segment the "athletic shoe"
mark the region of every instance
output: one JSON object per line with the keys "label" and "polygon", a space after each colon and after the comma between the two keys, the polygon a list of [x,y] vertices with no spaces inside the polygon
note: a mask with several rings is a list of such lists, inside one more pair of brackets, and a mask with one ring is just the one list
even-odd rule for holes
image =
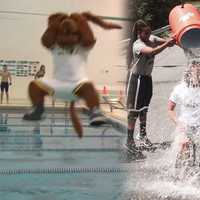
{"label": "athletic shoe", "polygon": [[140,134],[139,138],[137,138],[141,147],[150,148],[153,146],[152,142],[151,142],[145,134],[145,136],[141,136]]}
{"label": "athletic shoe", "polygon": [[140,152],[140,149],[136,146],[134,142],[130,143],[128,143],[124,144],[124,148],[126,149],[131,153],[136,153]]}
{"label": "athletic shoe", "polygon": [[124,145],[125,149],[126,149],[131,153],[136,153],[141,152],[140,148],[136,146],[135,142],[129,142],[131,143],[127,143]]}
{"label": "athletic shoe", "polygon": [[99,126],[104,124],[107,123],[106,118],[101,112],[99,109],[96,109],[96,110],[92,112],[89,118],[90,122],[88,123],[92,126]]}
{"label": "athletic shoe", "polygon": [[36,105],[30,113],[26,113],[23,117],[24,120],[33,121],[41,120],[43,117],[42,117],[44,112],[44,108],[43,105],[38,105],[37,107]]}
{"label": "athletic shoe", "polygon": [[133,157],[134,155],[134,159],[143,159],[147,157],[141,152],[143,151],[139,150],[141,149],[137,147],[133,141],[132,143],[128,143],[124,144],[124,148],[128,151],[128,153],[132,154]]}

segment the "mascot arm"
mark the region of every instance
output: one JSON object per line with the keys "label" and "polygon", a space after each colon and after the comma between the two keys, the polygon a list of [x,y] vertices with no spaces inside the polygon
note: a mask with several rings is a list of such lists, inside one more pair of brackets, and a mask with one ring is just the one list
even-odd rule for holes
{"label": "mascot arm", "polygon": [[50,48],[55,44],[56,40],[56,36],[57,32],[55,28],[49,27],[44,33],[41,38],[41,42],[43,45],[44,46],[49,49]]}
{"label": "mascot arm", "polygon": [[83,12],[82,15],[90,21],[100,26],[105,29],[121,29],[122,27],[120,25],[108,22],[106,22],[100,18],[100,17],[89,12]]}
{"label": "mascot arm", "polygon": [[72,15],[71,13],[71,18],[76,21],[77,25],[78,25],[79,31],[81,38],[81,44],[83,47],[87,47],[89,48],[93,47],[96,42],[96,40],[92,31],[88,23],[87,24],[87,19],[83,16],[81,14],[73,13]]}

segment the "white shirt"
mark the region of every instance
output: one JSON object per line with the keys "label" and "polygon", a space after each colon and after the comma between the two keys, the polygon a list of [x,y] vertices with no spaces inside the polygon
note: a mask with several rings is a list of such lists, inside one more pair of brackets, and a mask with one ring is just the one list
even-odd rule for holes
{"label": "white shirt", "polygon": [[52,49],[53,62],[54,64],[53,79],[54,79],[65,82],[72,83],[78,83],[87,78],[86,73],[86,66],[89,50],[86,49],[79,46],[77,46],[73,48],[63,49],[57,46]]}
{"label": "white shirt", "polygon": [[175,87],[170,96],[169,100],[170,100],[180,106],[179,120],[185,124],[185,125],[192,126],[200,126],[200,88],[195,88],[187,87],[185,83],[183,82],[182,82]]}
{"label": "white shirt", "polygon": [[86,73],[86,66],[89,50],[89,49],[84,48],[77,45],[76,47],[63,49],[57,46],[54,47],[51,51],[53,59],[54,67],[54,69],[52,79],[41,78],[40,82],[43,82],[39,84],[44,84],[45,89],[46,87],[50,88],[54,91],[54,95],[55,97],[63,100],[68,101],[76,100],[77,98],[73,91],[80,84],[88,80]]}

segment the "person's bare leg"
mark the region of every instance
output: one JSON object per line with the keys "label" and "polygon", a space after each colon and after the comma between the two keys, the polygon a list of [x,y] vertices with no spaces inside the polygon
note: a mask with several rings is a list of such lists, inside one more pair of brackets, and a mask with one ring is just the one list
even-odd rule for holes
{"label": "person's bare leg", "polygon": [[148,139],[146,131],[146,127],[147,115],[147,111],[142,111],[142,113],[141,111],[139,115],[140,125],[140,133],[138,138],[140,141],[140,145],[148,148],[153,146],[152,145],[152,144],[150,140]]}
{"label": "person's bare leg", "polygon": [[127,140],[125,145],[124,146],[125,148],[128,152],[129,153],[137,159],[145,158],[145,157],[140,149],[140,147],[139,149],[135,143],[134,136],[135,127],[138,116],[138,112],[132,111],[128,111],[128,115],[127,122],[128,120],[127,135]]}
{"label": "person's bare leg", "polygon": [[1,92],[1,98],[0,102],[2,105],[3,101],[3,92]]}
{"label": "person's bare leg", "polygon": [[55,98],[53,94],[52,99],[52,107],[55,107]]}
{"label": "person's bare leg", "polygon": [[133,111],[129,111],[128,114],[128,123],[127,138],[127,145],[132,145],[132,144],[134,145],[135,144],[134,139],[134,133],[137,117],[138,119],[138,113]]}
{"label": "person's bare leg", "polygon": [[9,95],[7,91],[6,93],[6,99],[7,105],[9,102]]}
{"label": "person's bare leg", "polygon": [[142,111],[142,113],[141,111],[139,115],[140,125],[140,136],[142,137],[146,136],[146,126],[147,116],[147,112],[146,111]]}

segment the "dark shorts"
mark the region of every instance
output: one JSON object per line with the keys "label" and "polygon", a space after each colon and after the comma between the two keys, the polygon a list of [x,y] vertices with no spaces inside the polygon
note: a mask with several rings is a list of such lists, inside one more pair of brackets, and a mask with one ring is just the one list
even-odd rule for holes
{"label": "dark shorts", "polygon": [[3,91],[8,92],[9,86],[8,82],[1,82],[1,92],[5,92]]}
{"label": "dark shorts", "polygon": [[152,81],[152,77],[151,76],[147,76],[131,74],[128,80],[127,89],[127,108],[129,112],[132,111],[136,112],[147,111],[150,103],[153,91]]}

